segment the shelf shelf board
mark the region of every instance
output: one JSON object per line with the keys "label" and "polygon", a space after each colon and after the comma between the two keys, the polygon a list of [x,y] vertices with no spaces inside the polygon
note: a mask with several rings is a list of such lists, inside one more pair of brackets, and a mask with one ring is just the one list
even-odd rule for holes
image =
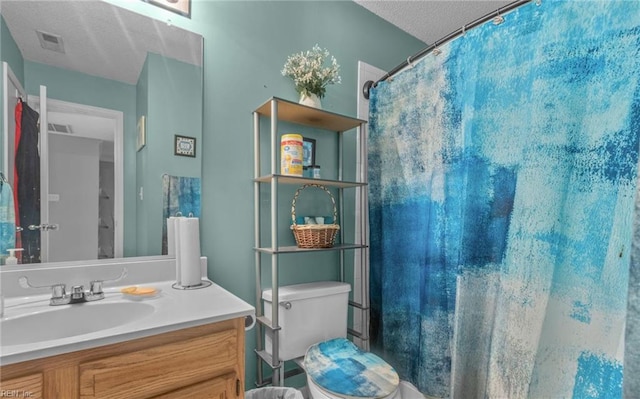
{"label": "shelf shelf board", "polygon": [[275,250],[269,247],[254,248],[256,251],[269,254],[296,253],[306,252],[329,251],[335,251],[355,249],[360,249],[367,248],[367,245],[355,244],[337,244],[330,248],[312,248],[308,249],[304,248],[299,248],[296,246],[284,246],[280,247]]}
{"label": "shelf shelf board", "polygon": [[347,181],[342,181],[326,179],[309,178],[276,174],[271,174],[256,178],[254,181],[264,183],[269,183],[275,178],[279,183],[300,185],[307,184],[318,184],[330,187],[349,188],[368,185],[366,183]]}
{"label": "shelf shelf board", "polygon": [[268,365],[273,369],[277,368],[281,366],[282,362],[278,362],[277,366],[273,364],[273,357],[264,350],[258,351],[256,349],[255,353]]}
{"label": "shelf shelf board", "polygon": [[257,113],[271,118],[271,102],[276,101],[278,105],[278,120],[329,130],[340,132],[345,132],[366,123],[366,121],[359,119],[303,105],[276,97],[272,97],[255,110]]}
{"label": "shelf shelf board", "polygon": [[265,316],[260,316],[256,318],[256,321],[262,325],[266,328],[271,331],[276,331],[281,329],[281,327],[274,327],[272,324],[270,319],[269,319]]}

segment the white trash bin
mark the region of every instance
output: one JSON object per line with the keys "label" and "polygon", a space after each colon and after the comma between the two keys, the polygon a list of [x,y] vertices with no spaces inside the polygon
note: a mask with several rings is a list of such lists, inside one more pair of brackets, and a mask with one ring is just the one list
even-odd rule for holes
{"label": "white trash bin", "polygon": [[265,387],[263,388],[258,388],[250,390],[245,392],[245,399],[304,399],[302,392],[294,388],[282,387]]}

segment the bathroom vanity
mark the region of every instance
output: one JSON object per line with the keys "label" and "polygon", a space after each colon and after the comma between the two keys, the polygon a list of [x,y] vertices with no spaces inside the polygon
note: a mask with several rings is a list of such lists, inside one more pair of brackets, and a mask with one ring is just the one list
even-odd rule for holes
{"label": "bathroom vanity", "polygon": [[[171,287],[173,281],[142,282],[144,273],[134,264],[128,266],[128,281],[124,284],[105,288],[105,300],[71,305],[49,306],[48,294],[5,298],[5,314],[0,324],[3,331],[0,359],[0,387],[3,397],[76,399],[85,398],[210,398],[231,399],[244,397],[245,324],[253,319],[254,308],[215,284],[199,290],[176,290]],[[130,284],[152,286],[158,290],[157,295],[134,299],[120,293],[121,288]],[[172,274],[171,265],[156,263],[153,269],[156,275]],[[20,277],[3,271],[3,289],[10,279]],[[107,275],[122,267],[118,266],[95,271]],[[14,324],[25,332],[15,335]],[[29,279],[37,281],[38,275],[28,275]],[[89,272],[83,268],[75,271],[85,274]],[[58,319],[62,322],[49,322]]]}
{"label": "bathroom vanity", "polygon": [[242,398],[244,389],[244,318],[235,319],[95,348],[8,365],[0,367],[2,391],[15,392],[17,397],[74,399],[79,398],[186,398],[202,399],[211,398]]}

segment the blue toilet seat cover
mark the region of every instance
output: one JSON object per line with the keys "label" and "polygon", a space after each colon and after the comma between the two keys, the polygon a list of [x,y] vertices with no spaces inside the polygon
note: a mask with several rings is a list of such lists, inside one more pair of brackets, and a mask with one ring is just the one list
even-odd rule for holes
{"label": "blue toilet seat cover", "polygon": [[376,398],[384,397],[394,392],[399,384],[399,376],[393,368],[379,357],[371,353],[363,351],[344,337],[318,343],[308,348],[304,361],[304,367],[308,375],[317,385],[334,394],[341,396]]}

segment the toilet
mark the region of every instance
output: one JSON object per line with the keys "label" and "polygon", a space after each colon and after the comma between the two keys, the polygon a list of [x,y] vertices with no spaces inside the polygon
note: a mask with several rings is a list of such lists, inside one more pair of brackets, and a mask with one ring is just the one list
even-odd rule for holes
{"label": "toilet", "polygon": [[[369,352],[363,351],[347,339],[347,316],[350,285],[345,283],[329,281],[281,286],[278,294],[280,334],[279,349],[279,356],[280,361],[303,359],[300,363],[305,369],[309,391],[312,399],[400,399],[400,379],[394,368],[377,356]],[[264,304],[264,313],[267,318],[271,315],[273,299],[272,290],[264,290],[262,297]],[[265,349],[271,356],[272,344],[268,333],[265,338]]]}

